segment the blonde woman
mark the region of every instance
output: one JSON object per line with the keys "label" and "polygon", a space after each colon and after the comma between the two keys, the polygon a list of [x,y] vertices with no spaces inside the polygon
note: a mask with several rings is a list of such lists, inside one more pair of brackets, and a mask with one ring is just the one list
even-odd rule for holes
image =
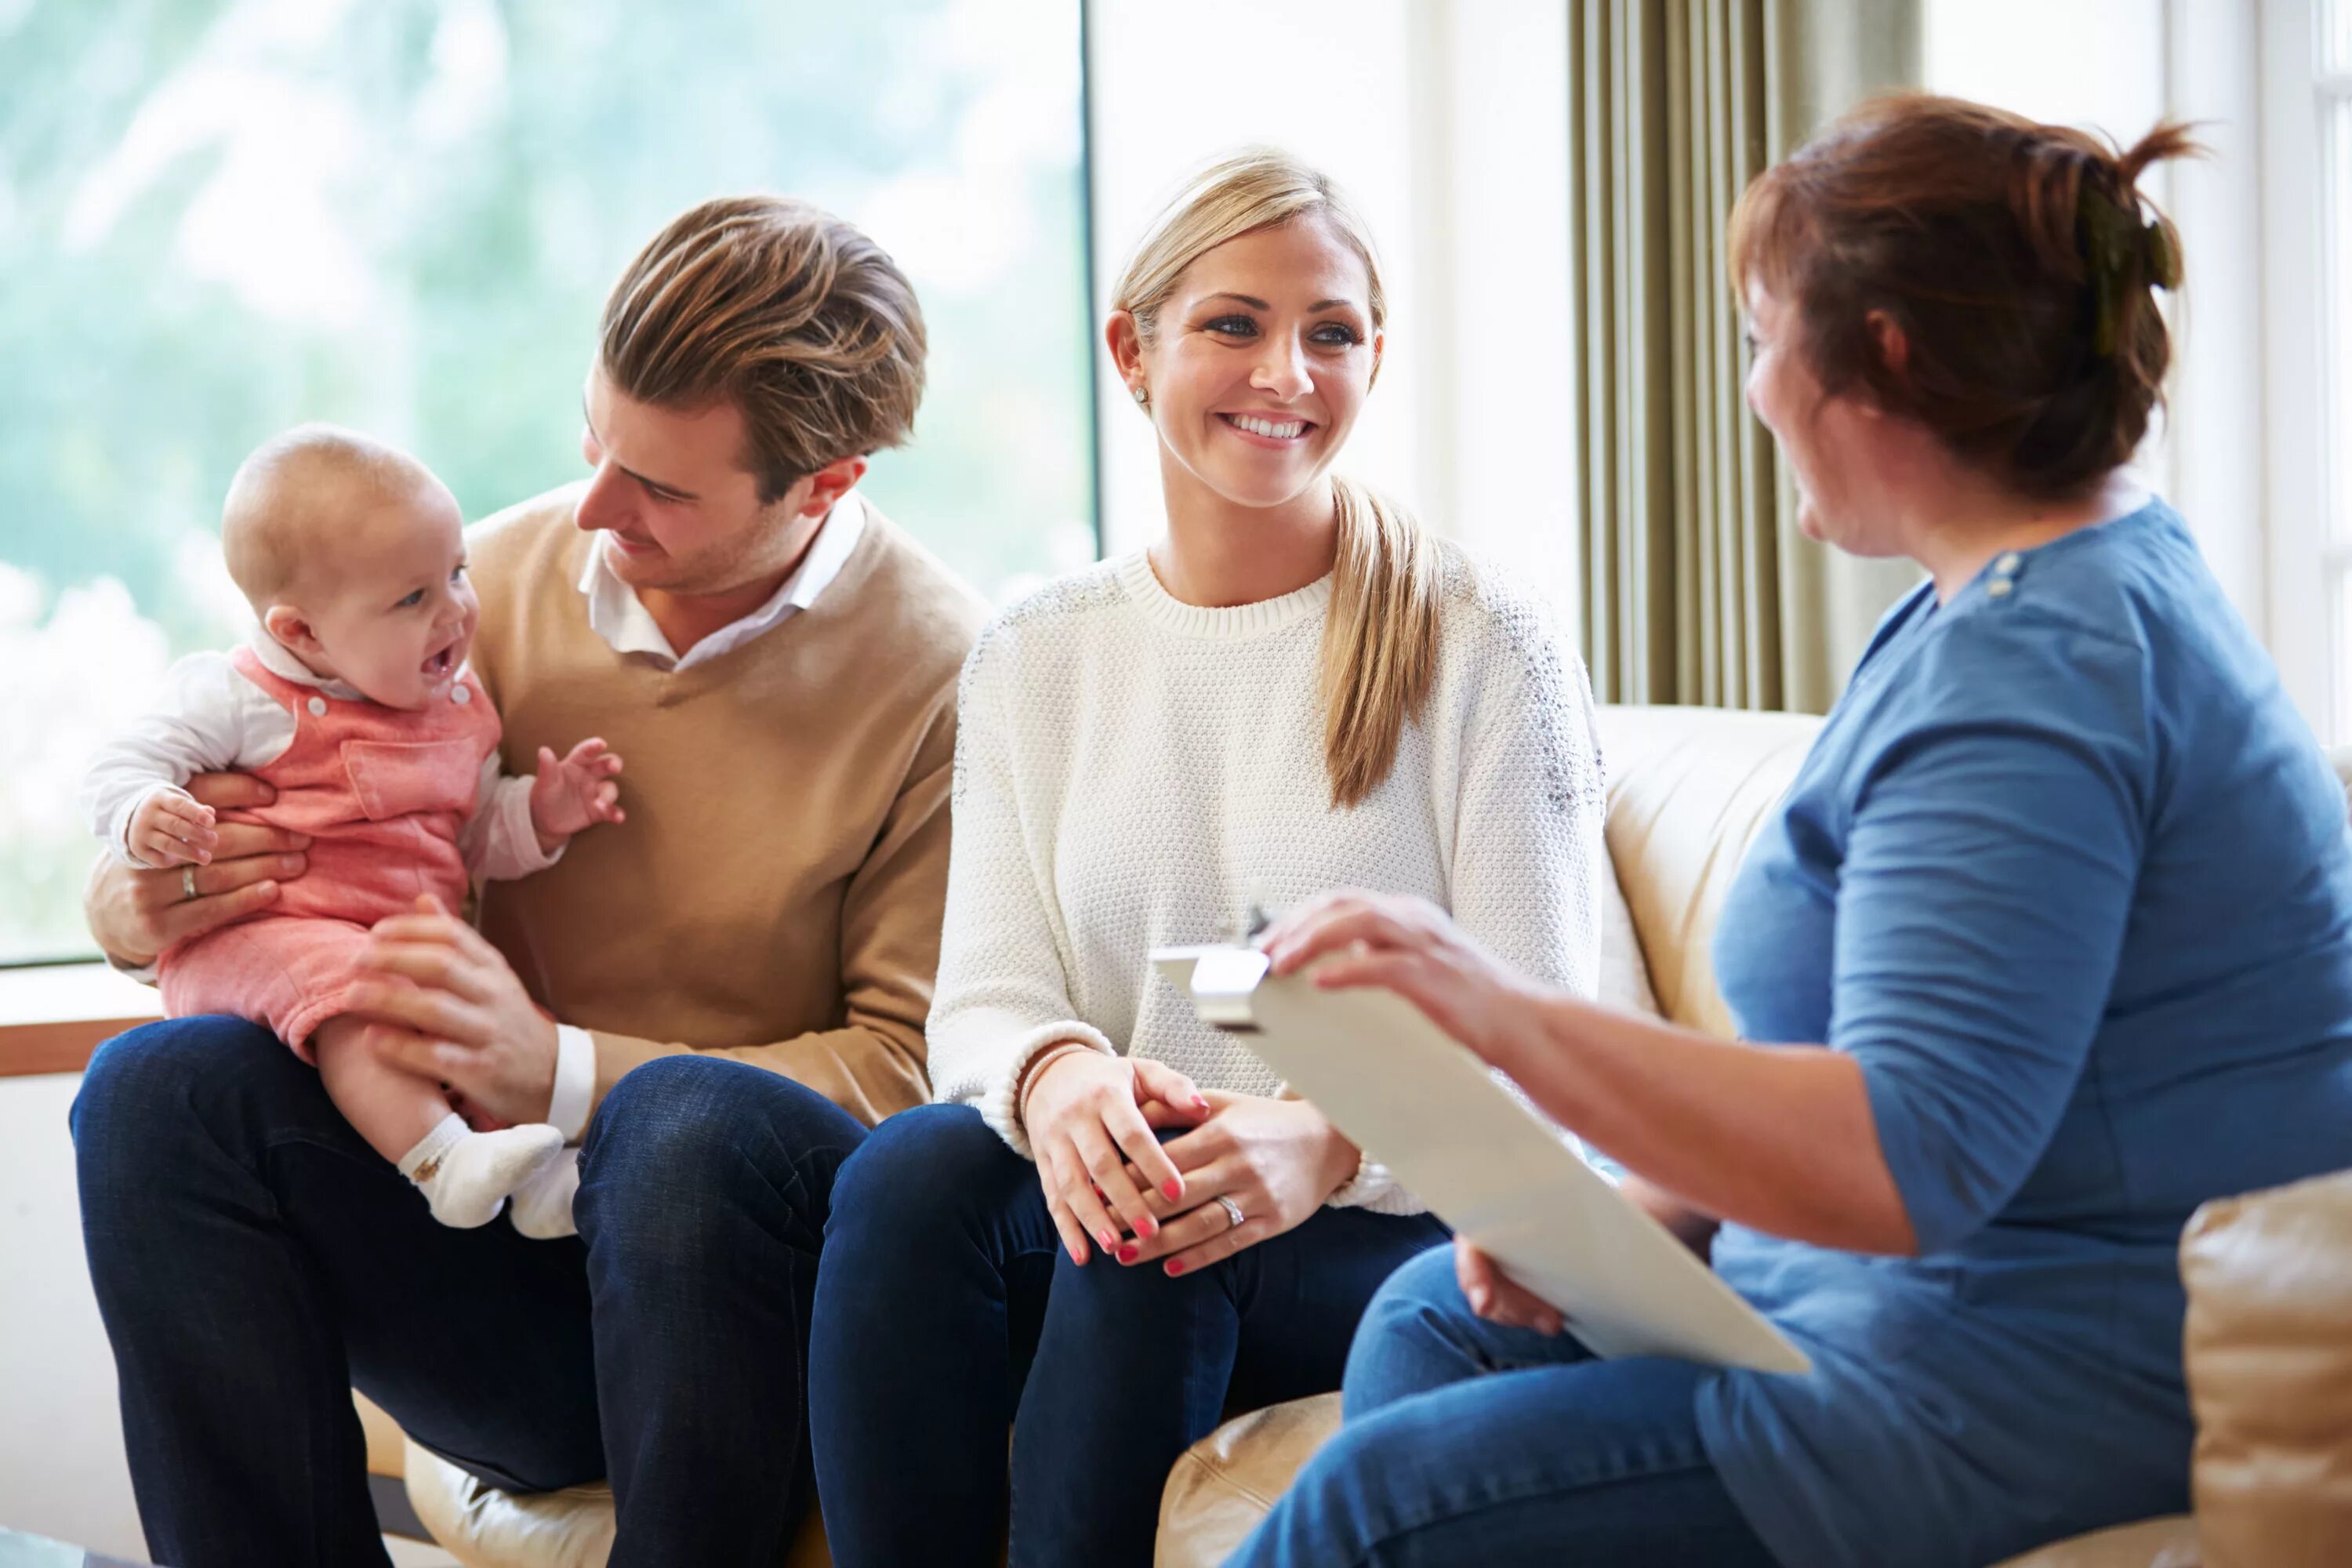
{"label": "blonde woman", "polygon": [[1583,679],[1539,616],[1390,504],[1329,472],[1379,373],[1387,306],[1367,229],[1326,178],[1278,153],[1254,151],[1207,169],[1160,216],[1123,274],[1106,333],[1120,377],[1160,437],[1168,531],[1151,546],[1045,589],[985,630],[962,674],[951,873],[929,1055],[938,1103],[887,1121],[840,1175],[817,1295],[811,1391],[818,1487],[835,1559],[845,1564],[994,1563],[1008,1511],[1004,1442],[1011,1427],[1010,1552],[1015,1565],[1148,1563],[1167,1468],[1228,1409],[1336,1389],[1361,1310],[1391,1268],[1444,1237],[1442,1226],[1235,1040],[1210,1030],[1146,966],[1153,946],[1239,937],[1251,916],[1345,885],[1429,899],[1546,983],[1588,995],[1595,986],[1602,793]]}

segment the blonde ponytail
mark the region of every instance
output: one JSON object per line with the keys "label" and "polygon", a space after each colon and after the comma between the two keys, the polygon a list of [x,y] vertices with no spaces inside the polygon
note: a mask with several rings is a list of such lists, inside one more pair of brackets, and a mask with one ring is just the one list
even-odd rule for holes
{"label": "blonde ponytail", "polygon": [[[1325,710],[1325,752],[1334,806],[1353,807],[1376,791],[1391,771],[1405,726],[1419,720],[1434,679],[1443,577],[1440,545],[1410,511],[1352,480],[1332,476],[1338,542],[1333,588],[1322,645],[1319,686]],[[1370,316],[1376,333],[1386,322],[1385,293],[1369,228],[1328,177],[1276,149],[1253,147],[1213,163],[1188,181],[1148,230],[1113,290],[1111,308],[1131,313],[1146,343],[1156,336],[1159,312],[1186,268],[1205,252],[1242,236],[1315,215],[1360,256],[1367,268]]]}
{"label": "blonde ponytail", "polygon": [[1406,722],[1418,721],[1435,676],[1441,576],[1438,543],[1410,512],[1353,481],[1333,477],[1338,528],[1338,556],[1321,654],[1320,687],[1325,708],[1325,750],[1334,806],[1353,807],[1375,791],[1391,771]]}

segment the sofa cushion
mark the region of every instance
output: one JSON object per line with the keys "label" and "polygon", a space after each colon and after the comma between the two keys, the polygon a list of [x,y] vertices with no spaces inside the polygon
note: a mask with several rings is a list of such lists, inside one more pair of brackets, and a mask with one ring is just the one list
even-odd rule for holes
{"label": "sofa cushion", "polygon": [[1610,707],[1597,713],[1610,795],[1606,838],[1661,1012],[1674,1021],[1727,1037],[1735,1031],[1715,986],[1709,948],[1717,920],[1751,839],[1770,819],[1819,731],[1821,721],[1811,716],[1735,712],[1695,708]]}
{"label": "sofa cushion", "polygon": [[372,1475],[396,1478],[404,1476],[405,1436],[391,1416],[356,1390],[352,1396],[359,1415],[366,1444],[368,1471]]}
{"label": "sofa cushion", "polygon": [[1295,1474],[1340,1426],[1341,1396],[1332,1394],[1269,1407],[1230,1420],[1186,1451],[1172,1469],[1163,1493],[1155,1554],[1156,1568],[1218,1568],[1265,1515]]}
{"label": "sofa cushion", "polygon": [[2209,1568],[2315,1568],[2352,1559],[2352,1172],[2343,1172],[2256,1194],[2210,1202],[2200,1208],[2184,1232],[2179,1257],[2189,1302],[2184,1338],[2188,1384],[2198,1427],[2191,1485]]}
{"label": "sofa cushion", "polygon": [[1601,1005],[1621,1010],[1656,1017],[1660,1013],[1622,885],[1612,870],[1600,890],[1601,954],[1597,999]]}
{"label": "sofa cushion", "polygon": [[[509,1495],[411,1441],[406,1446],[406,1488],[411,1504],[435,1541],[465,1568],[604,1568],[614,1536],[614,1503],[609,1485],[600,1482],[543,1493]],[[786,1560],[786,1568],[830,1568],[831,1560],[815,1509],[811,1509]]]}
{"label": "sofa cushion", "polygon": [[2198,1523],[2191,1516],[2173,1514],[2081,1535],[2005,1561],[1999,1568],[2200,1568]]}

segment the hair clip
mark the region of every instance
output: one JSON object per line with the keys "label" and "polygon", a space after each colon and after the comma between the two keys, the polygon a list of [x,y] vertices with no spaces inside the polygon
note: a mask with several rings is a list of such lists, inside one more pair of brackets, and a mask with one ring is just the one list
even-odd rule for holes
{"label": "hair clip", "polygon": [[2086,187],[2080,201],[2088,280],[2093,292],[2095,311],[2094,347],[2100,358],[2111,357],[2117,352],[2122,290],[2131,286],[2131,264],[2136,258],[2147,284],[2169,289],[2177,287],[2181,274],[2178,248],[2161,218],[2140,221],[2136,197],[2128,208]]}
{"label": "hair clip", "polygon": [[2144,248],[2151,282],[2168,290],[2178,289],[2181,275],[2180,258],[2170,233],[2161,218],[2149,221],[2143,232]]}

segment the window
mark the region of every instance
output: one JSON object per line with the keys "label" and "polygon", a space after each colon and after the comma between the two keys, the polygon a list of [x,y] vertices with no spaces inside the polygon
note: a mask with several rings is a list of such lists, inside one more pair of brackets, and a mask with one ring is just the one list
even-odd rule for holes
{"label": "window", "polygon": [[2326,469],[2322,502],[2325,514],[2325,589],[2329,631],[2329,739],[2340,742],[2352,739],[2352,2],[2323,0],[2315,10],[2314,88],[2318,134],[2318,254],[2320,261],[2321,424],[2319,448]]}
{"label": "window", "polygon": [[93,846],[72,804],[85,757],[150,700],[173,657],[233,642],[246,613],[217,560],[217,510],[235,464],[266,434],[310,417],[359,426],[415,451],[476,518],[578,475],[578,395],[605,289],[644,239],[691,202],[730,191],[770,188],[811,197],[866,227],[906,267],[925,302],[931,343],[929,391],[912,448],[880,456],[866,484],[880,506],[995,599],[1095,554],[1078,0],[874,0],[822,15],[762,0],[716,0],[677,15],[620,0],[194,0],[166,7],[129,0],[0,7],[0,645],[16,674],[0,693],[0,963],[87,953],[76,904]]}

